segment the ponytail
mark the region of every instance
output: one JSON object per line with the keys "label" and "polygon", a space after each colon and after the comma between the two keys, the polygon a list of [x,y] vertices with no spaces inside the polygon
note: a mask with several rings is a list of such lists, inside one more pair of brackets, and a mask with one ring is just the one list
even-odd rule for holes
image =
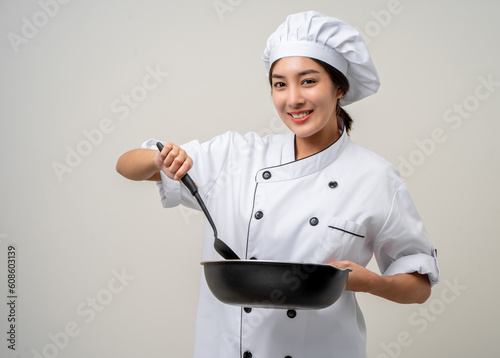
{"label": "ponytail", "polygon": [[337,101],[336,109],[336,113],[338,117],[340,117],[343,121],[346,133],[349,135],[352,125],[353,120],[352,119],[350,115],[340,106],[339,101]]}

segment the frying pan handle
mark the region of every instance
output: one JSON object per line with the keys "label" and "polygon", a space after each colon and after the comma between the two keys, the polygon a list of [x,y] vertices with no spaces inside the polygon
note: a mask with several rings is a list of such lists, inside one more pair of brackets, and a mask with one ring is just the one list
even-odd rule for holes
{"label": "frying pan handle", "polygon": [[[186,174],[181,180],[191,193],[194,197],[198,192],[198,189],[196,185],[192,179],[189,175],[190,174]],[[162,151],[164,147],[162,143],[158,142],[156,144],[158,149],[160,152]]]}

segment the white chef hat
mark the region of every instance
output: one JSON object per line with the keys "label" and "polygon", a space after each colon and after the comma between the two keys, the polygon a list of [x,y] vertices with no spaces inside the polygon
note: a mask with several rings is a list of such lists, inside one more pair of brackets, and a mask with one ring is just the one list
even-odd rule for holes
{"label": "white chef hat", "polygon": [[369,53],[367,46],[358,32],[348,24],[336,18],[327,16],[315,11],[308,11],[288,16],[286,20],[269,38],[262,57],[265,63],[265,69],[268,77],[272,63],[284,57],[297,56],[309,57],[320,60],[332,66],[344,74],[349,82],[349,91],[340,101],[340,105],[347,105],[377,92],[380,85],[378,75]]}

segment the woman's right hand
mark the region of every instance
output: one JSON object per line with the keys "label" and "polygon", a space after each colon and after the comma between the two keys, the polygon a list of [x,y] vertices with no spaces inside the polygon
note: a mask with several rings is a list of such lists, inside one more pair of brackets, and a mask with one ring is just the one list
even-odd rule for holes
{"label": "woman's right hand", "polygon": [[192,168],[193,162],[192,158],[188,156],[184,150],[178,146],[170,142],[168,142],[163,144],[164,146],[163,150],[156,153],[153,160],[158,169],[162,170],[169,178],[175,180],[179,180]]}

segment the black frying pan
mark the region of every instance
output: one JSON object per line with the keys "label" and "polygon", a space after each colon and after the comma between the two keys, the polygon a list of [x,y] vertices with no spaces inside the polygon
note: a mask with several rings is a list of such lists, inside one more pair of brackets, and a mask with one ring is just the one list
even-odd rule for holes
{"label": "black frying pan", "polygon": [[[217,237],[217,231],[214,223],[198,192],[197,186],[187,173],[181,180],[198,202],[214,232],[214,246],[216,250],[225,260],[215,261],[205,261],[201,263],[204,267],[205,278],[209,288],[216,298],[227,304],[248,307],[296,309],[319,309],[327,307],[334,303],[341,296],[347,282],[349,268],[338,268],[331,265],[259,260],[241,260],[230,247]],[[160,151],[164,148],[158,141],[157,146]]]}

